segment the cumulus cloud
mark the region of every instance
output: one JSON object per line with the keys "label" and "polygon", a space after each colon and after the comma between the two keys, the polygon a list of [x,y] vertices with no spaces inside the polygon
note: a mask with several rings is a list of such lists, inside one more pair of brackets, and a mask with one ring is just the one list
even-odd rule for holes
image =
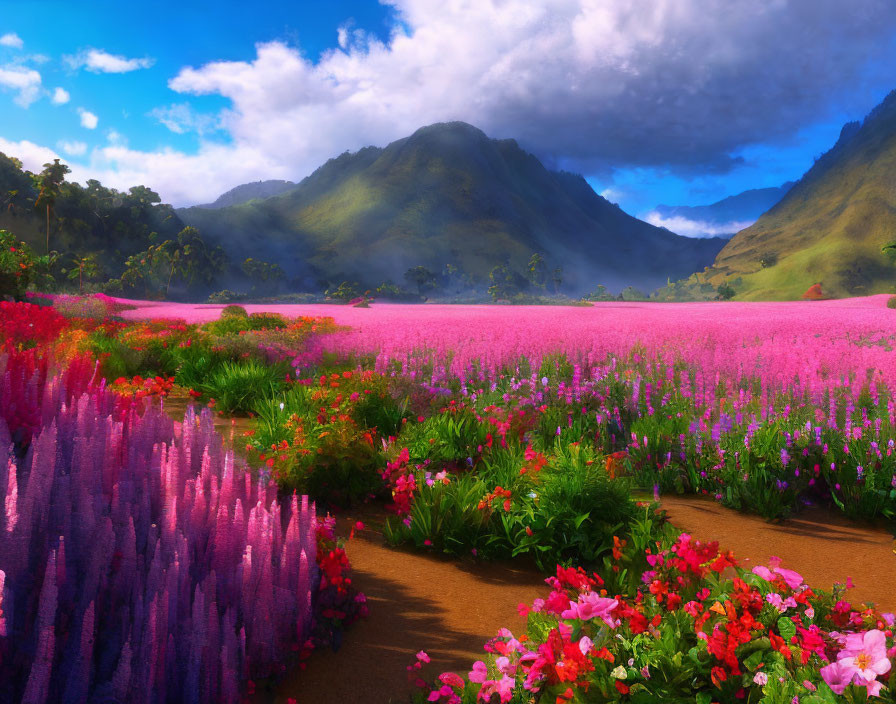
{"label": "cumulus cloud", "polygon": [[24,47],[24,41],[15,33],[6,33],[0,36],[0,46],[17,49],[20,49]]}
{"label": "cumulus cloud", "polygon": [[14,102],[25,109],[39,98],[42,80],[39,72],[33,69],[16,65],[0,66],[0,87],[11,90],[15,93]]}
{"label": "cumulus cloud", "polygon": [[663,227],[675,233],[683,236],[700,238],[731,235],[752,225],[756,220],[733,221],[720,223],[715,222],[696,220],[680,216],[665,217],[656,211],[652,211],[641,218],[658,227]]}
{"label": "cumulus cloud", "polygon": [[[723,0],[555,0],[538,4],[525,0],[390,0],[397,22],[387,43],[345,25],[337,35],[338,46],[313,62],[299,49],[277,41],[258,45],[252,61],[218,61],[182,69],[168,84],[182,95],[222,95],[230,104],[213,118],[232,140],[227,146],[204,141],[196,156],[173,151],[108,153],[109,171],[120,168],[176,202],[203,202],[244,180],[302,177],[333,155],[370,144],[383,145],[431,122],[459,119],[474,123],[496,138],[513,137],[548,163],[596,175],[620,166],[664,167],[673,173],[725,171],[737,162],[730,154],[745,145],[788,138],[799,128],[825,116],[836,99],[839,109],[868,110],[867,56],[888,67],[895,58],[896,3],[886,0],[762,0],[752,3]],[[168,110],[154,115],[173,131],[195,129],[195,118]],[[143,60],[114,57],[122,68]]]}
{"label": "cumulus cloud", "polygon": [[35,173],[40,172],[43,168],[43,164],[52,162],[55,158],[59,158],[58,154],[51,149],[36,144],[27,140],[13,141],[0,137],[0,152],[10,157],[16,158],[23,162],[24,168]]}
{"label": "cumulus cloud", "polygon": [[64,104],[69,102],[70,98],[69,92],[64,89],[60,87],[56,87],[53,92],[52,99],[53,104],[60,105]]}
{"label": "cumulus cloud", "polygon": [[61,151],[70,156],[82,156],[86,154],[87,150],[87,143],[80,141],[71,141],[61,140],[56,144]]}
{"label": "cumulus cloud", "polygon": [[80,117],[80,123],[82,127],[92,130],[96,128],[98,124],[98,116],[91,112],[83,108],[78,108],[77,111]]}
{"label": "cumulus cloud", "polygon": [[80,52],[76,55],[68,56],[64,58],[69,67],[75,70],[82,68],[94,73],[125,73],[151,67],[154,63],[154,59],[148,57],[140,58],[129,58],[119,55],[115,55],[100,49],[91,48]]}

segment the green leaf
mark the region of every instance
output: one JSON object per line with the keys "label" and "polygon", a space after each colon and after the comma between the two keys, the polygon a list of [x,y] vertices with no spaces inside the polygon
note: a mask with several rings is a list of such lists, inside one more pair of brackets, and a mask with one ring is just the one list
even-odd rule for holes
{"label": "green leaf", "polygon": [[778,630],[785,642],[789,644],[792,637],[796,636],[796,625],[788,618],[784,617],[780,617],[777,622]]}

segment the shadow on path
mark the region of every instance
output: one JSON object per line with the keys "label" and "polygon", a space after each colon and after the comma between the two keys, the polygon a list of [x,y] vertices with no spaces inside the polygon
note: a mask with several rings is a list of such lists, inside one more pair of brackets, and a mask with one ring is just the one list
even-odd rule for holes
{"label": "shadow on path", "polygon": [[420,673],[428,682],[442,671],[468,672],[473,662],[484,657],[483,645],[503,627],[522,633],[525,623],[517,612],[517,604],[545,596],[548,590],[543,576],[533,570],[498,564],[471,564],[385,547],[375,526],[379,516],[368,509],[339,521],[341,535],[358,517],[370,526],[346,546],[354,574],[354,585],[368,596],[370,614],[350,628],[339,651],[315,652],[305,669],[290,673],[278,689],[275,703],[283,704],[292,697],[300,704],[335,702],[342,704],[404,704],[415,687],[408,679],[407,666],[415,662],[415,653],[422,649],[433,659]]}
{"label": "shadow on path", "polygon": [[893,552],[893,535],[885,529],[850,521],[841,515],[819,508],[808,509],[794,518],[771,524],[762,518],[727,509],[707,498],[664,496],[661,502],[674,525],[704,541],[718,541],[723,549],[732,550],[746,568],[766,563],[771,555],[781,558],[784,565],[799,572],[810,586],[829,590],[835,582],[844,583],[850,576],[857,587],[847,592],[846,599],[853,602],[872,602],[885,611],[896,611],[896,556]]}

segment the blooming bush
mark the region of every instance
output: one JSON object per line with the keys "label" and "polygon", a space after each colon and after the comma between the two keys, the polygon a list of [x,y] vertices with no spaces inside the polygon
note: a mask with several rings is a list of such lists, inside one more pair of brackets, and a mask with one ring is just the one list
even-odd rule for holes
{"label": "blooming bush", "polygon": [[0,351],[31,348],[55,340],[68,325],[66,320],[51,308],[27,303],[15,303],[0,300]]}
{"label": "blooming bush", "polygon": [[821,704],[845,695],[848,701],[864,701],[866,696],[891,696],[896,680],[891,663],[896,656],[892,614],[882,614],[865,607],[854,608],[836,591],[830,595],[813,592],[796,572],[781,567],[776,561],[748,572],[740,568],[730,553],[720,552],[717,545],[667,531],[659,542],[649,520],[645,530],[636,530],[630,546],[621,545],[605,563],[604,577],[578,569],[557,567],[556,574],[546,580],[552,590],[546,598],[519,607],[528,617],[528,632],[517,637],[505,628],[486,647],[488,659],[476,662],[465,677],[444,672],[433,685],[423,685],[416,701],[462,703],[527,701],[574,702],[599,701],[751,702]]}

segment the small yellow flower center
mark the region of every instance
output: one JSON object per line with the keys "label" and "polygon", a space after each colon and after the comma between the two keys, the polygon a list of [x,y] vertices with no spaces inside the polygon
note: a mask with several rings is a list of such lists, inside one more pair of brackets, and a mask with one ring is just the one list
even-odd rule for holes
{"label": "small yellow flower center", "polygon": [[856,657],[855,661],[856,667],[862,670],[867,670],[871,663],[871,659],[869,655],[863,652]]}

